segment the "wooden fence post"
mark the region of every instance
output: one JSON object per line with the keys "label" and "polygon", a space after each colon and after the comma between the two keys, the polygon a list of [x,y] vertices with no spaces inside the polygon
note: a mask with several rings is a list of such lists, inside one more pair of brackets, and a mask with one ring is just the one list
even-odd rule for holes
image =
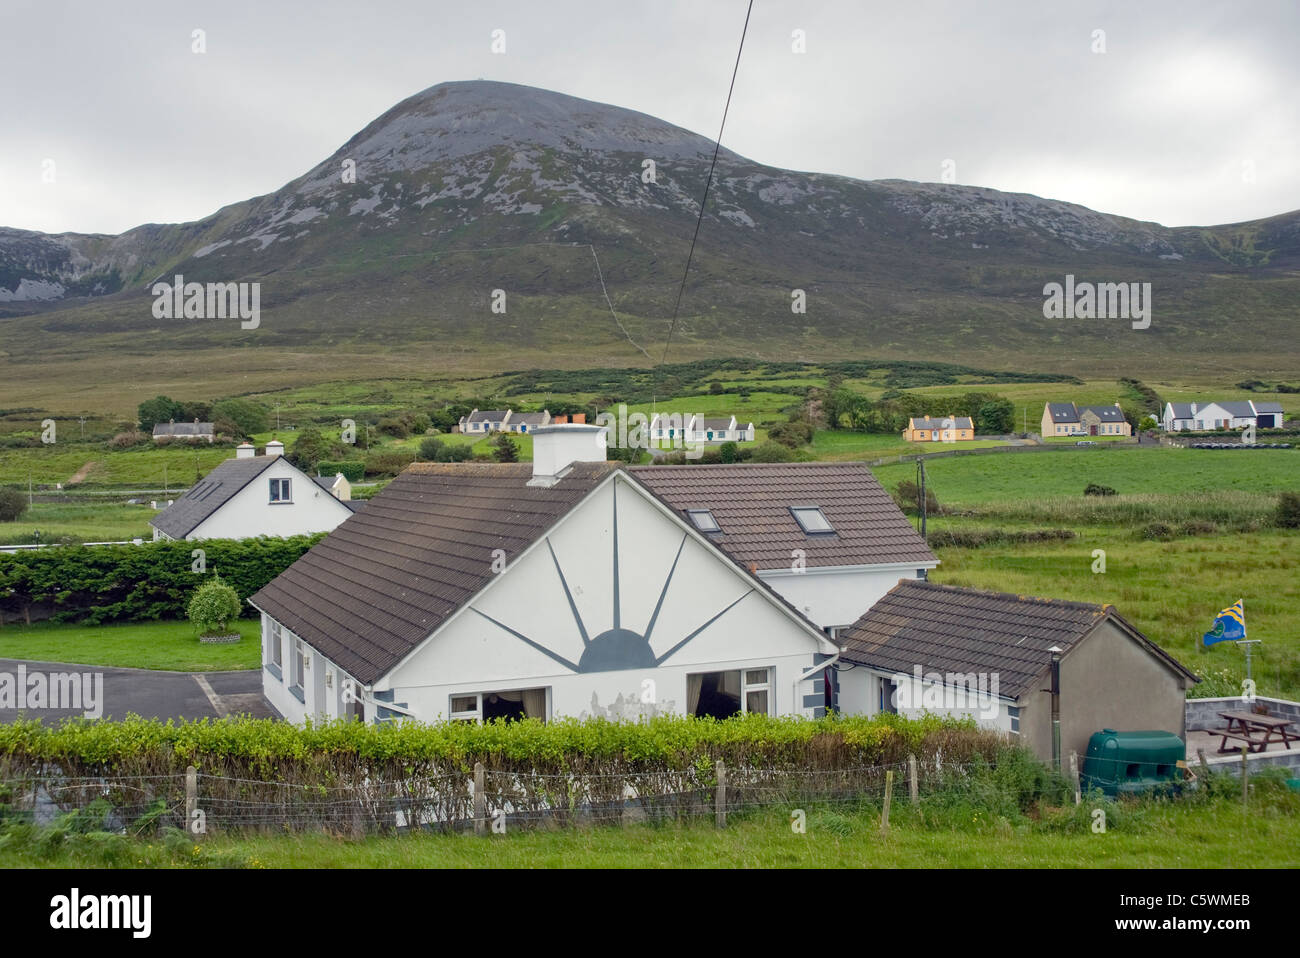
{"label": "wooden fence post", "polygon": [[892,769],[886,772],[885,789],[881,825],[881,829],[882,835],[887,835],[889,830],[889,819],[892,795],[893,781],[894,773]]}
{"label": "wooden fence post", "polygon": [[723,760],[719,759],[715,765],[716,776],[715,809],[715,823],[717,828],[724,828],[726,824],[726,768]]}
{"label": "wooden fence post", "polygon": [[481,836],[487,834],[485,778],[485,770],[481,762],[476,762],[474,768],[474,788],[473,805],[474,827],[475,834]]}
{"label": "wooden fence post", "polygon": [[919,800],[918,764],[915,754],[909,754],[908,759],[909,784],[910,800],[915,805]]}
{"label": "wooden fence post", "polygon": [[1244,744],[1241,748],[1241,759],[1242,763],[1241,768],[1243,810],[1247,809],[1248,803],[1249,774],[1248,765],[1248,748]]}
{"label": "wooden fence post", "polygon": [[1072,750],[1070,754],[1070,759],[1069,763],[1070,775],[1074,790],[1074,800],[1076,805],[1081,804],[1081,785],[1077,751]]}
{"label": "wooden fence post", "polygon": [[193,824],[196,819],[196,812],[198,807],[197,790],[197,770],[195,766],[189,765],[186,770],[185,787],[185,821],[184,830],[193,838]]}

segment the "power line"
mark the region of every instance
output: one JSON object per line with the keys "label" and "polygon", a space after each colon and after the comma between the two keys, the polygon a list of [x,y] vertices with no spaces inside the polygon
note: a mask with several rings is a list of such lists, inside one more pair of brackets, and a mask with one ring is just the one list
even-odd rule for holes
{"label": "power line", "polygon": [[678,318],[679,311],[704,214],[712,178],[720,150],[721,140],[738,70],[753,3],[753,0],[749,0],[747,12],[727,97],[721,124],[707,178],[698,216],[687,259],[683,278],[678,292],[671,322],[660,365],[665,361]]}

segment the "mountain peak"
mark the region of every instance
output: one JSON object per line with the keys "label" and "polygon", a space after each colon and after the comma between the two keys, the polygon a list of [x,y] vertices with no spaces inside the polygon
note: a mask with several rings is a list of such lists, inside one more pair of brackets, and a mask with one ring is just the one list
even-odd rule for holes
{"label": "mountain peak", "polygon": [[[712,155],[714,143],[708,138],[637,111],[525,85],[497,81],[477,80],[440,83],[405,99],[373,121],[349,141],[326,163],[335,168],[334,160],[376,161],[388,171],[421,169],[434,162],[469,156],[497,147],[556,149],[572,153],[632,154],[657,160],[689,160]],[[739,156],[723,150],[729,159],[739,160]]]}

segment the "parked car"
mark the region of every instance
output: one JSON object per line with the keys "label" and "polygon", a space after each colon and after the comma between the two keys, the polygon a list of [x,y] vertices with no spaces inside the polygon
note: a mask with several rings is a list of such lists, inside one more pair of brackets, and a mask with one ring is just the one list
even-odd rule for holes
{"label": "parked car", "polygon": [[1097,442],[1090,440],[1081,440],[1076,442],[1076,446],[1093,446],[1097,445]]}

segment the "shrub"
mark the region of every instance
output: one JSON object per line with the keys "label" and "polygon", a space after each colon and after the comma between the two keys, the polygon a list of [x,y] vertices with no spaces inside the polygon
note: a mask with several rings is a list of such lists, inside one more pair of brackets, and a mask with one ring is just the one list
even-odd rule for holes
{"label": "shrub", "polygon": [[[95,624],[117,621],[142,621],[184,617],[197,578],[192,569],[194,542],[165,541],[135,545],[43,549],[0,555],[0,611],[27,617],[34,608],[49,607],[52,621]],[[221,572],[243,601],[285,570],[324,535],[283,538],[272,537],[240,540],[207,540],[202,543],[208,567]]]}
{"label": "shrub", "polygon": [[1300,493],[1287,491],[1280,494],[1275,519],[1278,526],[1284,528],[1300,528]]}
{"label": "shrub", "polygon": [[755,462],[762,463],[787,462],[795,458],[790,448],[780,443],[768,440],[753,448],[751,459]]}
{"label": "shrub", "polygon": [[720,461],[724,463],[733,463],[738,461],[738,444],[733,441],[729,441],[722,444],[719,448],[719,453]]}
{"label": "shrub", "polygon": [[1142,537],[1149,540],[1164,541],[1170,540],[1174,538],[1175,532],[1174,528],[1168,524],[1163,522],[1153,522],[1146,525],[1142,531]]}
{"label": "shrub", "polygon": [[[897,505],[905,512],[913,514],[919,514],[921,510],[921,498],[918,484],[910,480],[904,480],[899,483],[894,492],[893,497]],[[927,515],[938,515],[942,511],[932,488],[927,488],[925,495],[925,506]]]}
{"label": "shrub", "polygon": [[28,509],[28,499],[20,490],[14,487],[4,486],[0,488],[0,521],[15,521]]}
{"label": "shrub", "polygon": [[196,589],[187,609],[188,618],[206,635],[222,635],[229,633],[229,623],[238,618],[241,608],[239,597],[235,590],[223,582],[219,576],[215,575]]}
{"label": "shrub", "polygon": [[108,448],[112,450],[120,450],[134,447],[146,443],[150,440],[150,436],[138,429],[117,433],[107,444]]}
{"label": "shrub", "polygon": [[409,424],[401,419],[388,417],[379,419],[376,427],[378,432],[397,438],[407,438],[410,434],[410,429]]}
{"label": "shrub", "polygon": [[1094,483],[1089,483],[1085,488],[1083,494],[1086,496],[1111,496],[1116,495],[1116,490],[1110,487]]}
{"label": "shrub", "polygon": [[1203,520],[1192,520],[1182,524],[1181,529],[1181,533],[1188,536],[1201,535],[1210,535],[1215,534],[1220,530],[1216,523]]}
{"label": "shrub", "polygon": [[[809,423],[801,419],[797,419],[776,424],[768,429],[768,440],[793,448],[811,443],[813,436],[813,428]],[[785,461],[783,460],[758,460],[762,461]]]}
{"label": "shrub", "polygon": [[408,452],[396,451],[383,451],[371,453],[366,459],[364,465],[364,476],[395,476],[401,472],[414,461],[414,455]]}
{"label": "shrub", "polygon": [[238,435],[246,436],[268,431],[270,421],[269,412],[265,406],[247,399],[226,399],[212,405],[212,414],[214,418],[214,430],[218,421],[230,421],[236,428]]}
{"label": "shrub", "polygon": [[440,461],[440,454],[444,452],[445,446],[444,442],[436,437],[428,437],[421,441],[418,451],[418,460],[433,462]]}
{"label": "shrub", "polygon": [[323,460],[316,464],[321,475],[330,476],[342,473],[349,482],[359,482],[364,478],[365,462],[355,460],[345,461],[333,461]]}

